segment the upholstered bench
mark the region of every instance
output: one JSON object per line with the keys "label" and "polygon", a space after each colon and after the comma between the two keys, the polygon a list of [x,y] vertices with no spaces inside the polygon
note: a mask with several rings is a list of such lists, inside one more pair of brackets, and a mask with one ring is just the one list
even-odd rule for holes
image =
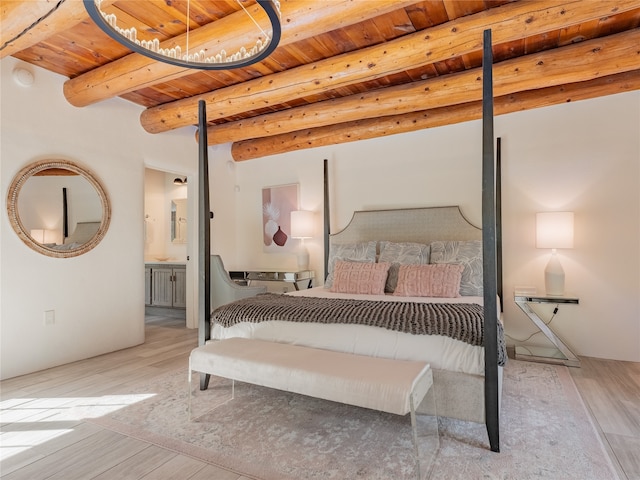
{"label": "upholstered bench", "polygon": [[[418,477],[421,478],[416,413],[416,409],[430,391],[433,381],[430,366],[424,362],[399,360],[366,356],[254,339],[230,338],[211,342],[192,350],[189,360],[189,418],[191,418],[192,377],[194,372],[204,373],[252,384],[399,415],[410,414]],[[436,417],[435,448],[439,445],[437,437],[437,421]]]}

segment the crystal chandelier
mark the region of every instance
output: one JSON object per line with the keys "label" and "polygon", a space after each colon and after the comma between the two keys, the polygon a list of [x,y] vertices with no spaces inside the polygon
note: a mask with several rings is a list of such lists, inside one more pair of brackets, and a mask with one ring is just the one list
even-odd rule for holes
{"label": "crystal chandelier", "polygon": [[[256,0],[256,2],[265,12],[271,25],[271,33],[266,32],[239,1],[238,3],[255,24],[258,34],[255,42],[247,46],[242,46],[236,52],[228,53],[223,50],[211,54],[203,48],[194,48],[192,52],[189,47],[190,33],[189,24],[190,0],[187,0],[187,8],[185,18],[186,32],[180,39],[184,42],[184,47],[179,45],[176,38],[161,40],[147,32],[151,29],[143,27],[125,26],[119,21],[115,8],[109,14],[102,10],[102,0],[82,0],[88,13],[95,23],[109,36],[129,49],[158,61],[182,67],[206,70],[225,70],[246,67],[262,60],[272,53],[278,45],[281,35],[280,10],[280,4],[278,0]],[[138,38],[140,32],[140,37],[147,36],[147,38]]]}

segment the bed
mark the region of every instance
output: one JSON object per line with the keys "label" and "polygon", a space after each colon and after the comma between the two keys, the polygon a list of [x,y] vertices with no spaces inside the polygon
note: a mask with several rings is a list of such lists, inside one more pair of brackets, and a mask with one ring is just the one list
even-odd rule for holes
{"label": "bed", "polygon": [[92,222],[78,222],[74,231],[71,235],[63,239],[63,243],[58,245],[54,244],[47,244],[46,246],[57,251],[67,251],[76,249],[88,242],[97,234],[102,224],[102,221]]}
{"label": "bed", "polygon": [[89,241],[95,236],[99,229],[102,223],[101,221],[90,221],[86,222],[78,222],[72,234],[64,239],[64,244],[72,244],[81,245]]}
{"label": "bed", "polygon": [[[502,379],[502,365],[506,360],[502,327],[499,318],[502,283],[501,279],[500,154],[500,138],[497,143],[497,152],[494,148],[491,30],[485,30],[483,41],[482,166],[482,230],[468,223],[457,207],[445,207],[357,212],[348,227],[334,235],[329,236],[330,214],[328,188],[327,159],[324,163],[325,274],[330,272],[336,251],[345,245],[363,242],[376,244],[376,261],[380,260],[380,241],[419,243],[431,246],[433,242],[481,242],[482,260],[481,279],[482,293],[478,295],[465,295],[470,305],[482,304],[481,344],[463,348],[467,353],[455,354],[466,356],[466,361],[475,365],[475,369],[452,368],[437,354],[431,356],[438,415],[485,423],[491,451],[499,452],[499,413]],[[199,213],[203,226],[199,253],[200,290],[207,293],[210,287],[210,229],[206,227],[210,220],[208,186],[208,161],[206,131],[206,104],[199,101],[199,125],[201,134],[199,141],[199,174],[202,186],[199,202]],[[289,336],[297,328],[287,323],[283,333],[267,333],[263,325],[258,328],[248,327],[245,332],[233,331],[236,326],[226,326],[205,312],[211,312],[209,295],[202,295],[199,304],[204,315],[200,319],[199,344],[230,335],[268,335],[274,341],[304,342],[317,341],[317,334]],[[326,348],[353,349],[353,342],[340,346],[344,336],[342,328],[339,334],[327,334],[330,343]],[[365,347],[380,353],[375,345],[386,344],[396,341],[385,332],[386,339]],[[418,347],[419,355],[431,354],[432,347]],[[429,262],[446,257],[446,248],[441,248],[441,257],[434,258],[431,251]],[[209,384],[206,376],[201,376],[200,385],[203,390]],[[349,257],[340,260],[349,264],[363,262]],[[402,345],[393,352],[408,352]]]}
{"label": "bed", "polygon": [[[450,305],[458,306],[449,314],[454,315],[462,308],[476,312],[483,304],[481,230],[468,222],[456,206],[355,212],[349,225],[342,231],[330,236],[326,285],[283,295],[273,294],[240,301],[215,309],[211,317],[211,340],[235,337],[254,338],[380,357],[427,361],[431,365],[434,375],[437,415],[477,422],[485,422],[484,388],[485,350],[481,339],[475,338],[475,345],[466,338],[451,338],[444,330],[454,330],[458,337],[465,337],[461,329],[468,328],[468,318],[461,325],[439,322],[443,330],[426,335],[372,323],[369,311],[380,304],[394,315],[398,312],[406,318],[406,307],[417,309],[420,316],[427,309],[446,309]],[[310,312],[326,305],[331,303],[339,318],[329,321],[312,318]],[[415,283],[415,275],[436,275],[435,285],[422,286]],[[442,291],[442,271],[454,268],[453,280],[444,282],[446,288]],[[500,327],[499,350],[502,364],[507,359]],[[379,278],[370,283],[372,269],[379,269]],[[501,389],[502,367],[498,371],[498,393]],[[265,318],[256,304],[269,313]],[[451,296],[452,284],[458,290]],[[321,309],[321,315],[329,315]]]}

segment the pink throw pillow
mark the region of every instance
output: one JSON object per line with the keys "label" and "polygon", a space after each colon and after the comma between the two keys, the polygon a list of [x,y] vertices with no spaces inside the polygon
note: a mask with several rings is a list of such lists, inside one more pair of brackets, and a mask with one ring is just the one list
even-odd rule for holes
{"label": "pink throw pillow", "polygon": [[460,284],[464,266],[460,264],[425,264],[423,265],[400,265],[398,276],[398,283],[394,293],[395,296],[434,297],[441,297],[450,298],[459,297]]}
{"label": "pink throw pillow", "polygon": [[389,268],[391,264],[387,262],[377,263],[368,263],[341,261],[337,261],[335,265],[333,282],[330,288],[330,292],[360,294],[377,294],[384,295],[384,289]]}

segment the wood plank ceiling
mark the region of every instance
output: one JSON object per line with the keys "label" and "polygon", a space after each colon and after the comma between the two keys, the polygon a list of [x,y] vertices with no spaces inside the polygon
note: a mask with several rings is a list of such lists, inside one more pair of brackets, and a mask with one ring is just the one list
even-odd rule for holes
{"label": "wood plank ceiling", "polygon": [[[81,0],[3,0],[0,6],[0,58],[10,56],[68,77],[63,93],[71,104],[82,107],[117,96],[145,107],[139,121],[148,132],[156,134],[197,124],[197,101],[206,100],[209,144],[232,142],[232,155],[237,162],[293,150],[381,136],[480,118],[482,31],[493,29],[495,114],[499,114],[640,89],[640,0],[557,0],[553,1],[509,0],[281,0],[282,39],[276,51],[264,61],[246,68],[220,71],[186,69],[158,62],[128,50],[101,31],[87,15]],[[163,40],[184,34],[188,7],[191,34],[201,33],[208,51],[233,50],[237,31],[248,19],[242,7],[259,12],[254,0],[102,0],[121,17],[134,17]]]}

